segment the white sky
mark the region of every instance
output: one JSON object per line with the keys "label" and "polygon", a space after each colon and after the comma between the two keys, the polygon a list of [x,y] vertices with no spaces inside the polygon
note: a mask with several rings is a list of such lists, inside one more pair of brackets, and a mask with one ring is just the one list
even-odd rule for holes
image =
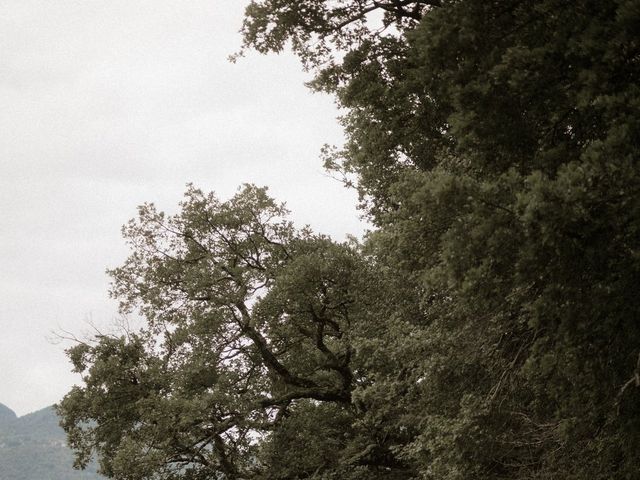
{"label": "white sky", "polygon": [[127,254],[119,227],[135,214],[137,204],[153,200],[161,209],[174,211],[188,181],[228,198],[243,181],[269,186],[272,195],[288,204],[295,220],[340,239],[347,233],[360,234],[363,228],[355,208],[356,196],[323,173],[318,156],[322,143],[340,143],[342,136],[331,97],[311,93],[302,83],[310,78],[291,55],[249,56],[232,65],[226,58],[240,47],[239,29],[246,0],[0,0],[0,263],[0,401],[21,415],[58,401],[75,381],[61,346],[47,340],[52,330],[84,331],[88,317],[98,324],[108,324],[116,315],[116,305],[107,298],[108,279],[104,269],[119,265]]}

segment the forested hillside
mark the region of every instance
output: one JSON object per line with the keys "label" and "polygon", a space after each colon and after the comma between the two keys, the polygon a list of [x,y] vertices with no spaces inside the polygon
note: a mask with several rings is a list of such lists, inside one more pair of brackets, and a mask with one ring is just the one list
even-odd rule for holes
{"label": "forested hillside", "polygon": [[100,478],[93,468],[83,472],[76,471],[72,468],[73,456],[67,446],[64,432],[58,424],[59,420],[52,406],[19,418],[7,407],[0,403],[0,480],[96,480]]}
{"label": "forested hillside", "polygon": [[375,226],[363,241],[339,242],[291,223],[287,210],[262,188],[246,185],[227,201],[190,186],[177,214],[168,216],[147,203],[123,230],[132,253],[123,265],[112,270],[112,291],[124,314],[137,313],[147,321],[143,329],[102,335],[68,349],[70,359],[87,383],[70,391],[58,408],[80,464],[95,456],[108,477],[134,479],[225,479],[634,480],[640,476],[640,140],[640,5],[637,1],[403,0],[254,0],[245,11],[244,46],[267,54],[291,47],[315,77],[309,87],[333,94],[344,112],[345,145],[324,149],[325,165],[361,194],[362,211]]}

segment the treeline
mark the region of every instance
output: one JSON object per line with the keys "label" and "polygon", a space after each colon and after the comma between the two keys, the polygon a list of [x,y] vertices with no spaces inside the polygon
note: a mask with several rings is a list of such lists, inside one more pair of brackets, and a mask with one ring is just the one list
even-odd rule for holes
{"label": "treeline", "polygon": [[68,350],[75,369],[84,374],[87,384],[70,391],[58,408],[80,466],[96,454],[105,475],[121,479],[585,479],[637,479],[640,475],[640,131],[640,4],[636,1],[498,0],[375,1],[263,0],[250,3],[243,29],[245,47],[268,53],[290,46],[315,75],[311,88],[331,92],[344,109],[345,146],[324,150],[325,164],[359,190],[363,210],[375,227],[363,242],[340,243],[289,223],[286,210],[259,188],[246,186],[227,202],[190,187],[177,215],[168,217],[148,204],[124,230],[133,252],[124,265],[112,271],[114,294],[125,313],[137,311],[148,321],[144,330],[99,338]]}

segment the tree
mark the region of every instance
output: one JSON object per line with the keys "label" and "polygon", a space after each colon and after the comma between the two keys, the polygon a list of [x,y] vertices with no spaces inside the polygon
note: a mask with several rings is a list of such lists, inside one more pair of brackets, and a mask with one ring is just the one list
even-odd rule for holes
{"label": "tree", "polygon": [[[307,229],[296,230],[286,218],[286,210],[267,196],[265,190],[248,185],[225,203],[190,186],[178,215],[168,216],[148,204],[139,208],[139,218],[130,222],[123,231],[133,251],[123,266],[110,272],[113,278],[112,296],[120,300],[123,314],[139,313],[147,324],[137,332],[99,336],[92,342],[78,344],[68,351],[76,371],[82,374],[86,384],[74,388],[57,407],[72,447],[76,450],[78,466],[85,466],[92,453],[98,456],[102,473],[113,478],[129,479],[270,478],[264,462],[276,465],[301,439],[286,433],[291,426],[309,419],[295,420],[316,411],[314,425],[342,423],[351,416],[351,394],[357,380],[352,365],[351,328],[359,318],[354,304],[361,267],[356,245],[338,244]],[[332,458],[342,445],[340,440],[323,439],[318,441],[333,453],[287,465],[288,471],[322,472],[335,463]]]}
{"label": "tree", "polygon": [[[368,241],[380,267],[385,264],[400,285],[412,286],[379,321],[386,334],[371,351],[377,382],[354,393],[370,402],[364,417],[384,417],[389,433],[408,412],[417,426],[413,438],[396,451],[428,478],[632,478],[639,468],[634,451],[640,446],[636,387],[640,306],[636,292],[640,271],[637,255],[640,244],[639,95],[638,28],[640,17],[636,2],[478,1],[458,0],[429,5],[405,2],[420,9],[418,19],[400,15],[391,29],[366,28],[374,18],[361,16],[355,24],[331,21],[332,2],[318,2],[324,10],[310,21],[275,10],[278,28],[262,29],[267,38],[245,37],[260,49],[281,48],[287,38],[307,63],[308,53],[296,43],[302,41],[313,54],[316,34],[329,57],[310,66],[318,73],[312,86],[334,92],[340,105],[348,110],[343,120],[348,137],[345,148],[327,151],[327,165],[355,177],[364,207],[380,230]],[[261,26],[264,14],[249,10],[249,21]],[[357,10],[363,2],[340,3]]]}
{"label": "tree", "polygon": [[[135,249],[126,266],[114,271],[114,292],[127,312],[136,305],[150,326],[141,332],[78,346],[69,352],[88,382],[68,395],[61,406],[66,429],[82,463],[92,449],[100,454],[104,472],[124,478],[199,478],[216,475],[228,478],[547,479],[632,479],[640,468],[639,346],[640,214],[639,126],[640,80],[637,34],[640,14],[635,1],[557,1],[315,1],[263,0],[250,3],[244,28],[245,47],[278,52],[288,43],[316,75],[311,87],[332,92],[347,112],[343,119],[348,139],[344,147],[325,150],[328,166],[354,178],[365,210],[376,227],[363,246],[337,244],[280,220],[283,210],[252,187],[225,204],[192,190],[179,216],[166,218],[148,206],[126,231]],[[291,445],[305,445],[297,455]]]}

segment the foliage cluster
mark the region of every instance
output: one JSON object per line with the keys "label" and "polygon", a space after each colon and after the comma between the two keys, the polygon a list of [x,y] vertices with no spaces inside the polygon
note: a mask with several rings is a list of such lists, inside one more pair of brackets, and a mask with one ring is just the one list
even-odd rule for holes
{"label": "foliage cluster", "polygon": [[249,5],[243,31],[246,46],[266,53],[290,46],[316,75],[311,87],[333,93],[345,112],[346,146],[325,149],[325,165],[352,179],[375,229],[363,244],[335,242],[306,230],[296,230],[285,218],[286,212],[260,189],[248,185],[227,203],[190,188],[180,214],[168,218],[147,205],[125,231],[134,252],[124,266],[113,271],[114,293],[127,313],[136,308],[149,323],[143,331],[71,348],[75,368],[86,376],[86,385],[71,391],[59,407],[80,465],[97,452],[104,474],[122,479],[350,479],[634,479],[640,473],[640,294],[640,113],[640,4],[632,0],[562,2],[558,0],[327,1],[257,0]]}

